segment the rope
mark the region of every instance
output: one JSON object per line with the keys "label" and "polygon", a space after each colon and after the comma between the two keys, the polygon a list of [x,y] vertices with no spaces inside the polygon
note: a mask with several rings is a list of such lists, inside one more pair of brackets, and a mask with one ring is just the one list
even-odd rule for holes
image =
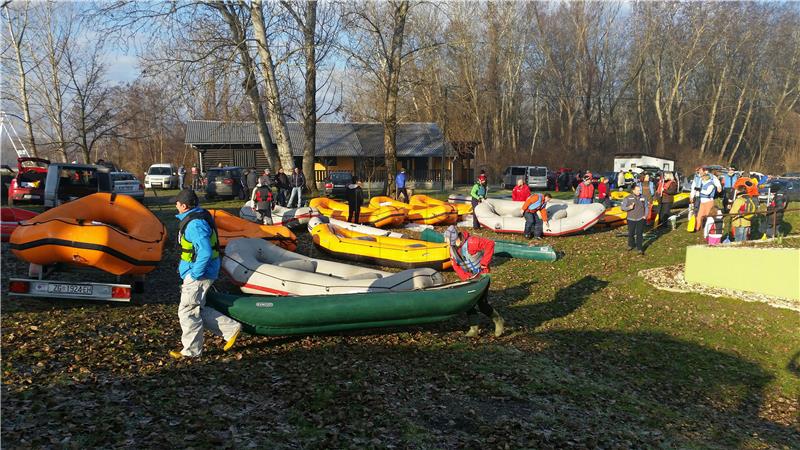
{"label": "rope", "polygon": [[[156,244],[164,240],[166,232],[166,227],[159,221],[162,226],[162,230],[160,232],[160,238],[152,241],[140,239],[130,234],[111,225],[103,223],[96,224],[92,224],[92,226],[104,226],[124,236],[126,236],[130,239],[143,243]],[[33,226],[41,224],[45,224],[51,222],[60,222],[69,225],[76,225],[72,223],[60,218],[48,219],[50,220],[31,222],[21,223],[17,226],[23,227],[28,226]],[[82,219],[75,219],[78,223],[79,226],[84,226]]]}

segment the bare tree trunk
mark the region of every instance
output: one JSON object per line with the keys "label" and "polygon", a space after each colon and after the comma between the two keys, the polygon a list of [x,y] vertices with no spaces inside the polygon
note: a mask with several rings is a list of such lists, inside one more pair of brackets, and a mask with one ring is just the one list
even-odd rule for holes
{"label": "bare tree trunk", "polygon": [[735,159],[735,157],[742,141],[750,120],[754,102],[750,102],[750,104],[740,132],[736,143],[730,154],[728,161],[728,165],[731,165]]}
{"label": "bare tree trunk", "polygon": [[728,65],[726,64],[723,68],[718,84],[716,93],[711,108],[709,115],[709,118],[704,136],[700,146],[699,153],[701,157],[703,156],[706,148],[711,146],[713,137],[714,129],[719,101],[725,81]]}
{"label": "bare tree trunk", "polygon": [[[254,37],[258,44],[257,48],[261,60],[260,65],[265,84],[266,92],[265,92],[267,108],[275,142],[277,147],[282,166],[287,170],[294,170],[294,161],[279,91],[275,74],[275,68],[267,36],[262,7],[262,2],[258,0],[253,0],[250,5],[250,9],[254,33]],[[244,0],[240,0],[244,6]]]}
{"label": "bare tree trunk", "polygon": [[385,188],[386,194],[395,197],[395,181],[397,166],[396,136],[397,130],[397,107],[404,34],[404,30],[410,6],[407,0],[396,2],[391,2],[393,9],[393,29],[390,52],[386,61],[386,79],[385,108],[383,117],[384,125],[384,153],[387,170],[387,179]]}
{"label": "bare tree trunk", "polygon": [[28,139],[33,156],[38,156],[36,142],[33,130],[33,125],[30,112],[30,104],[27,83],[27,73],[23,65],[22,44],[28,24],[28,7],[29,3],[25,3],[24,19],[17,36],[12,22],[8,5],[9,2],[5,2],[4,6],[9,33],[15,53],[18,76],[18,83],[20,94],[20,98],[19,102],[23,113],[23,117],[28,135]]}

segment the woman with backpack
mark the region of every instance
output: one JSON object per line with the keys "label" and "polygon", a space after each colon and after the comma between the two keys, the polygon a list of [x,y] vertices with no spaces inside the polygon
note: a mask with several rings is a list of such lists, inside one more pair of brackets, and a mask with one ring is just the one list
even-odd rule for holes
{"label": "woman with backpack", "polygon": [[267,184],[263,184],[260,179],[251,195],[251,200],[253,203],[253,208],[257,215],[259,221],[265,225],[272,225],[272,220],[271,213],[273,206],[273,196],[271,187]]}

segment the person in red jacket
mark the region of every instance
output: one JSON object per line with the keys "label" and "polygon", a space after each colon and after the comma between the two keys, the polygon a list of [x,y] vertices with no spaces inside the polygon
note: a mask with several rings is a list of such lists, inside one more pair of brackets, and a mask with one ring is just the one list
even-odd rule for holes
{"label": "person in red jacket", "polygon": [[610,205],[610,200],[608,192],[609,192],[609,187],[608,180],[604,177],[600,177],[597,187],[598,198],[598,202],[602,204],[608,208]]}
{"label": "person in red jacket", "polygon": [[[459,232],[455,226],[450,226],[444,233],[445,241],[449,243],[452,267],[461,280],[465,281],[481,275],[490,273],[489,265],[493,256],[495,244],[492,240],[472,235],[463,230]],[[478,310],[493,320],[495,327],[494,337],[500,337],[504,331],[504,320],[492,307],[488,301],[488,290],[467,313],[470,328],[466,335],[468,337],[477,337],[479,333],[479,325]]]}
{"label": "person in red jacket", "polygon": [[525,201],[531,194],[529,187],[525,184],[524,179],[521,178],[517,180],[517,185],[513,188],[512,193],[512,201]]}

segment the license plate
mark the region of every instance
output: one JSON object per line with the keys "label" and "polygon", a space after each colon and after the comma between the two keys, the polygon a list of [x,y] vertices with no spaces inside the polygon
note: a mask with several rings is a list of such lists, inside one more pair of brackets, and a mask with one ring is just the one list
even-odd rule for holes
{"label": "license plate", "polygon": [[22,198],[26,199],[30,199],[28,200],[34,199],[38,199],[41,197],[38,195],[32,195],[26,194],[22,196],[24,197]]}
{"label": "license plate", "polygon": [[47,284],[47,293],[58,294],[81,295],[89,296],[93,295],[93,285],[66,284],[62,283],[56,284]]}
{"label": "license plate", "polygon": [[131,186],[121,186],[116,188],[116,190],[119,192],[131,192],[131,191],[135,190],[135,187]]}

